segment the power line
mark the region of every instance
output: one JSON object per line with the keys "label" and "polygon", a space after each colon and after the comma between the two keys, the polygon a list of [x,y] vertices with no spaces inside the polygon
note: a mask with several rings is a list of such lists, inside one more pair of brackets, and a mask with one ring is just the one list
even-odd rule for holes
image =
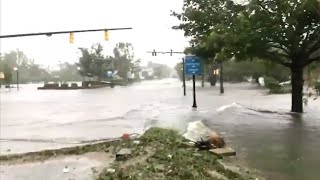
{"label": "power line", "polygon": [[130,30],[133,28],[129,27],[125,27],[127,28],[112,28],[106,29],[108,28],[102,29],[97,29],[81,30],[65,31],[48,32],[34,33],[19,34],[7,35],[0,35],[0,38],[12,38],[17,37],[34,36],[45,35],[50,37],[51,36],[54,34],[59,34],[76,33],[89,32],[104,31],[108,31],[125,30]]}

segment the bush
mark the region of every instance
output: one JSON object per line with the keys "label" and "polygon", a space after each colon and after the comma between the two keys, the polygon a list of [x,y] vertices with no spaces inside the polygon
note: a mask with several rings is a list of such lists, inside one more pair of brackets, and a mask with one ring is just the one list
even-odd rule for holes
{"label": "bush", "polygon": [[278,82],[275,78],[272,77],[266,76],[264,77],[265,87],[269,88],[267,89],[279,88],[279,85],[281,88],[281,84],[280,86]]}
{"label": "bush", "polygon": [[76,83],[72,83],[71,86],[73,88],[78,88],[78,84]]}
{"label": "bush", "polygon": [[61,84],[61,86],[60,87],[65,89],[69,87],[69,85],[67,84]]}
{"label": "bush", "polygon": [[276,79],[272,77],[266,77],[268,76],[264,77],[265,85],[265,87],[269,89],[269,93],[274,94],[281,94],[290,93],[291,91],[290,87],[284,87],[280,85]]}
{"label": "bush", "polygon": [[317,93],[320,94],[320,82],[316,82],[315,87]]}

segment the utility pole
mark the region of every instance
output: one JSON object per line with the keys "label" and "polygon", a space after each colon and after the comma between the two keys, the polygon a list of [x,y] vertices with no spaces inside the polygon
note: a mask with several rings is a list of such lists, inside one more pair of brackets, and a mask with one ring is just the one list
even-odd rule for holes
{"label": "utility pole", "polygon": [[[186,53],[182,52],[173,51],[171,48],[170,51],[157,51],[155,50],[151,51],[147,51],[147,53],[151,53],[153,57],[154,56],[157,56],[157,54],[170,54],[171,57],[174,54],[184,54]],[[182,72],[183,70],[182,74],[183,78],[182,76],[183,86],[183,95],[186,96],[186,90],[185,75],[185,60],[186,59],[182,58]]]}

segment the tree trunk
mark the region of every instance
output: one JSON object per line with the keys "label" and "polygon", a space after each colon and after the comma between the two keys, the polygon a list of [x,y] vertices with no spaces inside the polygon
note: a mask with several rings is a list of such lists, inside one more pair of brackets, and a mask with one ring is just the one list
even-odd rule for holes
{"label": "tree trunk", "polygon": [[291,69],[291,73],[292,95],[292,101],[291,112],[302,113],[303,113],[303,83],[304,85],[303,76],[303,66],[292,66]]}
{"label": "tree trunk", "polygon": [[221,61],[220,68],[220,93],[223,94],[224,94],[224,88],[223,83],[224,79],[223,74],[224,76],[223,72],[224,74],[223,69],[223,64]]}

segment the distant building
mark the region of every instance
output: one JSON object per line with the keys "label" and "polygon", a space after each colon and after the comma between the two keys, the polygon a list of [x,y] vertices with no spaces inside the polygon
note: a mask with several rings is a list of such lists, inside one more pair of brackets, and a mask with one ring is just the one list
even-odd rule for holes
{"label": "distant building", "polygon": [[153,75],[154,73],[153,68],[147,67],[141,67],[141,70],[139,74],[141,80],[142,79],[147,79],[145,80],[153,79]]}

